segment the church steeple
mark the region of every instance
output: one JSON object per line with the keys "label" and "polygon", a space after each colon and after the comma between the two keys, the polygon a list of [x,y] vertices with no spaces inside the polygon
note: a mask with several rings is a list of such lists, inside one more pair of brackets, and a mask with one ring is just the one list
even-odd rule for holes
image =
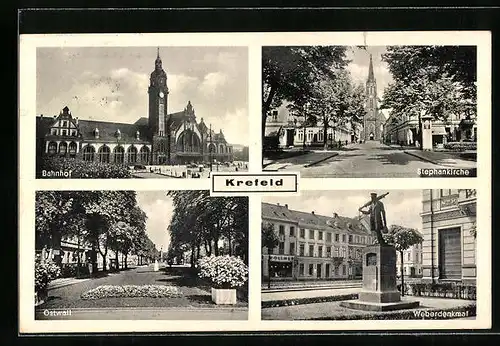
{"label": "church steeple", "polygon": [[372,54],[370,54],[369,70],[368,74],[368,78],[367,82],[374,82],[375,80],[373,69],[373,67]]}

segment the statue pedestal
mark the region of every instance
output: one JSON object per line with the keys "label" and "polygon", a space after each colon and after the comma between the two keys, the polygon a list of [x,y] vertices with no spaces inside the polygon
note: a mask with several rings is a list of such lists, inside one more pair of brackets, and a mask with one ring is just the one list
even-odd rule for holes
{"label": "statue pedestal", "polygon": [[386,311],[419,307],[419,301],[413,301],[401,300],[400,292],[397,290],[396,277],[396,262],[397,256],[395,248],[390,245],[376,245],[368,246],[363,249],[363,283],[362,290],[359,294],[359,299],[355,300],[341,302],[340,306],[356,309],[374,311]]}

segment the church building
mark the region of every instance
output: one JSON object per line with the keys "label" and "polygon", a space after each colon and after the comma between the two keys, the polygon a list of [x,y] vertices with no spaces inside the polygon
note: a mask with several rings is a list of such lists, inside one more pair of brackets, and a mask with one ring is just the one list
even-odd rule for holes
{"label": "church building", "polygon": [[383,125],[385,121],[384,115],[380,112],[379,113],[377,98],[377,89],[376,80],[374,76],[372,56],[370,53],[370,59],[368,77],[366,84],[366,103],[365,107],[366,111],[363,122],[363,127],[362,140],[367,141],[371,140],[380,141],[383,135]]}
{"label": "church building", "polygon": [[50,156],[74,158],[89,161],[127,165],[167,165],[201,162],[233,162],[233,148],[226,140],[221,128],[218,133],[203,121],[202,117],[198,123],[193,106],[189,100],[184,109],[178,112],[168,113],[168,98],[170,92],[167,85],[167,75],[162,66],[162,61],[158,50],[154,70],[150,75],[150,81],[148,89],[149,100],[148,117],[141,117],[134,124],[79,119],[73,115],[66,105],[59,114],[52,117],[46,117],[42,115],[36,117],[37,157]]}

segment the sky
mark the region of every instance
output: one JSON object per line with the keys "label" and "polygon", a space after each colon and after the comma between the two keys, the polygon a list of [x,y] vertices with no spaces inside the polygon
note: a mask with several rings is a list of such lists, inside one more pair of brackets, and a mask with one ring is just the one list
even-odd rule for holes
{"label": "sky", "polygon": [[387,64],[381,60],[381,54],[386,52],[386,46],[368,46],[365,50],[354,47],[351,49],[347,50],[347,58],[352,61],[347,67],[356,84],[362,83],[361,84],[365,85],[368,77],[369,63],[369,55],[372,54],[374,72],[374,76],[377,84],[377,94],[378,98],[382,99],[384,89],[392,80]]}
{"label": "sky", "polygon": [[[139,118],[148,116],[148,95],[149,75],[154,69],[154,64],[157,54],[157,47],[97,47],[51,48],[37,48],[37,115],[43,114],[47,116],[57,115],[64,106],[68,106],[76,118],[114,122],[133,123]],[[167,77],[168,86],[170,93],[168,99],[168,113],[174,113],[184,109],[189,100],[193,105],[199,122],[202,116],[207,126],[211,123],[214,130],[222,129],[228,142],[232,144],[248,145],[248,126],[241,126],[248,123],[248,56],[247,47],[160,47],[160,54]]]}
{"label": "sky", "polygon": [[171,197],[167,197],[167,191],[137,191],[137,205],[147,214],[146,228],[146,232],[155,245],[158,250],[163,249],[163,251],[167,251],[170,240],[169,234],[167,229],[172,217],[174,208]]}
{"label": "sky", "polygon": [[375,192],[379,195],[389,192],[389,195],[382,199],[386,212],[387,225],[396,224],[417,229],[421,231],[422,227],[422,220],[419,214],[422,209],[422,190],[394,190],[390,191],[383,190],[338,190],[336,191],[301,191],[301,196],[279,197],[270,197],[266,196],[262,197],[262,202],[285,205],[283,204],[288,204],[289,209],[301,211],[310,213],[314,210],[317,215],[331,216],[335,211],[339,216],[350,217],[358,217],[358,208],[370,200],[370,193]]}

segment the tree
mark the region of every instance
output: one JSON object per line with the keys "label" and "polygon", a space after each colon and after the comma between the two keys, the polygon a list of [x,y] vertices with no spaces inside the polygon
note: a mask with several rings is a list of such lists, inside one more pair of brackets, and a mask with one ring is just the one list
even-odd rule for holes
{"label": "tree", "polygon": [[384,237],[387,244],[391,245],[399,252],[401,260],[401,293],[404,297],[404,251],[417,244],[421,244],[423,242],[423,238],[421,234],[415,229],[411,228],[407,228],[399,225],[391,225],[387,234],[384,234]]}
{"label": "tree", "polygon": [[[191,267],[195,266],[196,262],[202,255],[202,249],[205,254],[218,256],[221,251],[227,251],[229,255],[240,255],[244,261],[248,261],[247,257],[248,249],[248,197],[210,197],[209,191],[187,190],[171,191],[167,195],[173,198],[174,212],[168,230],[171,238],[170,253],[190,251],[191,257]],[[227,248],[221,250],[218,243],[224,239]]]}
{"label": "tree", "polygon": [[93,244],[93,249],[96,249],[101,255],[103,259],[103,268],[105,271],[107,267],[106,259],[109,247],[116,242],[116,233],[113,231],[116,224],[121,221],[127,223],[130,219],[130,212],[136,204],[136,193],[133,191],[94,191],[92,197],[84,202],[84,207],[88,218],[87,226],[90,232],[89,236],[91,244]]}
{"label": "tree", "polygon": [[[42,248],[42,251],[49,248],[49,258],[52,259],[54,249],[59,249],[61,240],[65,236],[77,235],[79,241],[85,231],[83,223],[84,215],[79,205],[80,200],[79,195],[80,191],[37,191],[35,195],[35,220],[36,242],[37,248]],[[60,255],[57,255],[55,263],[60,264]]]}
{"label": "tree", "polygon": [[321,75],[330,74],[332,68],[340,68],[344,67],[349,63],[346,59],[346,47],[342,46],[273,46],[273,47],[262,47],[262,93],[263,97],[262,104],[262,140],[264,144],[265,127],[267,118],[267,114],[270,109],[280,106],[284,100],[297,104],[299,107],[305,105],[307,101],[312,95],[312,83]]}
{"label": "tree", "polygon": [[268,287],[269,289],[271,284],[270,261],[270,255],[272,254],[272,250],[279,244],[279,240],[275,231],[273,224],[269,223],[263,223],[261,226],[261,237],[262,247],[266,247],[269,255],[268,262]]}
{"label": "tree", "polygon": [[311,116],[315,118],[313,122],[322,124],[323,128],[323,144],[325,151],[328,147],[328,129],[333,128],[333,136],[332,140],[335,141],[335,128],[349,125],[354,130],[355,124],[360,123],[365,113],[364,105],[365,97],[364,87],[360,86],[355,86],[349,72],[343,68],[333,70],[329,76],[324,76],[316,81],[314,85],[313,97],[311,99],[312,107],[314,111]]}
{"label": "tree", "polygon": [[422,123],[421,119],[422,115],[429,115],[438,120],[446,122],[451,114],[465,114],[467,118],[476,113],[476,47],[463,46],[390,46],[382,56],[382,60],[386,62],[392,75],[393,81],[386,87],[380,109],[390,109],[392,116],[400,119],[404,116],[416,116],[418,120],[418,138],[421,145]]}

